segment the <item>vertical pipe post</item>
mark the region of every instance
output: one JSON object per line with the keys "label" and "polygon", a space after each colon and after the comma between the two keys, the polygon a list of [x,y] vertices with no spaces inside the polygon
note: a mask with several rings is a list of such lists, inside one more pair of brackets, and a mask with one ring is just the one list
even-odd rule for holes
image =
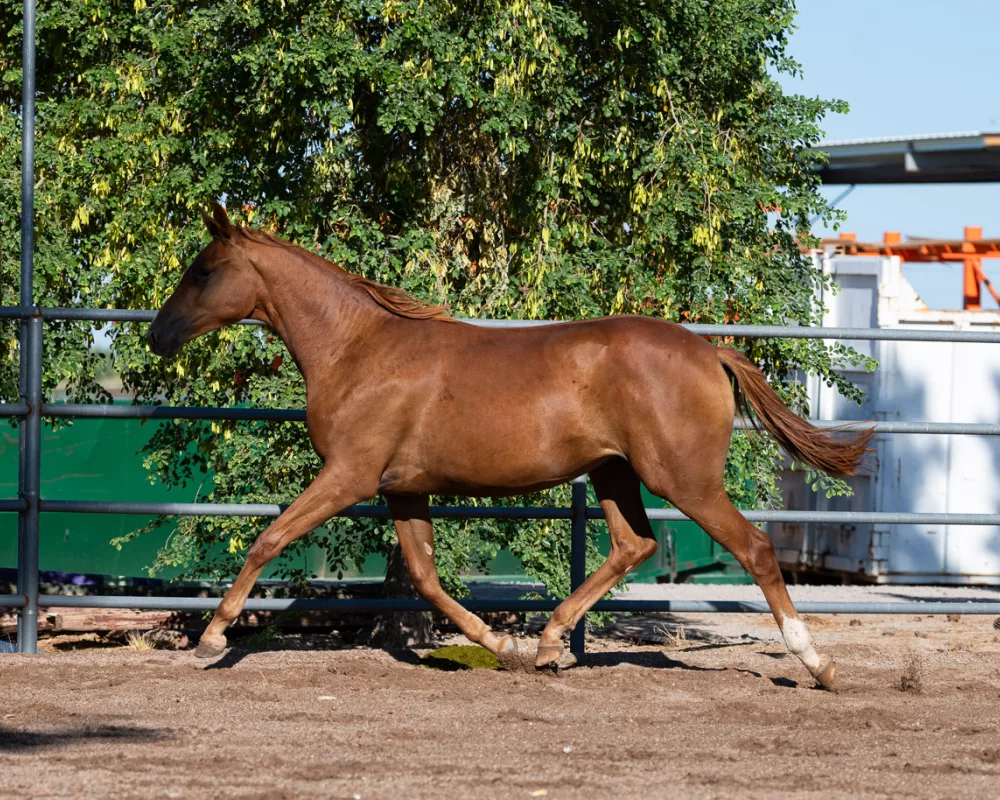
{"label": "vertical pipe post", "polygon": [[[42,324],[41,316],[37,311],[32,318],[21,322],[19,347],[20,359],[19,381],[22,402],[28,403],[29,415],[22,419],[19,440],[19,496],[26,501],[26,509],[19,513],[18,534],[18,593],[26,596],[25,606],[19,610],[17,650],[22,653],[37,652],[39,520]],[[33,307],[34,189],[35,55],[35,0],[24,0],[23,5],[21,223],[20,306]]]}
{"label": "vertical pipe post", "polygon": [[[572,520],[571,543],[571,590],[576,590],[586,579],[587,521],[587,476],[582,476],[572,481]],[[586,616],[584,614],[570,634],[570,651],[575,654],[583,654],[585,650]]]}
{"label": "vertical pipe post", "polygon": [[24,653],[37,653],[40,519],[39,514],[40,485],[42,336],[43,319],[37,311],[27,323],[26,352],[26,374],[28,414],[22,421],[20,440],[24,442],[22,470],[19,482],[21,496],[27,507],[20,513],[18,563],[18,593],[25,595],[26,601],[18,616],[18,651]]}
{"label": "vertical pipe post", "polygon": [[21,248],[20,271],[20,306],[25,307],[33,306],[34,184],[35,61],[35,0],[23,0],[24,23],[22,61],[22,154],[21,177]]}

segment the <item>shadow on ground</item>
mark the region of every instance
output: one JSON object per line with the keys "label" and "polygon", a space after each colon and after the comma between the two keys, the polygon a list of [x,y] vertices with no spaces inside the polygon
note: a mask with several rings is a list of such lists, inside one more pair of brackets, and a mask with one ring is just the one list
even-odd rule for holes
{"label": "shadow on ground", "polygon": [[31,752],[42,748],[64,746],[88,740],[114,740],[126,743],[158,741],[168,738],[163,731],[139,726],[117,725],[101,725],[91,726],[81,729],[66,729],[58,731],[37,731],[13,729],[0,724],[0,753]]}

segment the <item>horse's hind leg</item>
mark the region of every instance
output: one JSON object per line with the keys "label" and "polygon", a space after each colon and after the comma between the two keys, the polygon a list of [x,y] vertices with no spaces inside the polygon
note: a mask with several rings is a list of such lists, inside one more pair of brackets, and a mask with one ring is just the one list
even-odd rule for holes
{"label": "horse's hind leg", "polygon": [[800,620],[786,588],[771,540],[766,534],[747,521],[732,504],[720,485],[714,491],[700,492],[696,486],[670,491],[665,494],[680,510],[696,522],[711,536],[733,554],[761,588],[789,650],[800,659],[815,679],[825,688],[831,689],[835,674],[835,663],[827,656],[821,656],[816,651],[804,623]]}
{"label": "horse's hind leg", "polygon": [[585,613],[626,575],[655,552],[657,544],[642,503],[639,480],[629,463],[622,459],[613,459],[600,466],[590,476],[607,521],[611,542],[611,552],[606,562],[556,608],[540,639],[536,660],[537,668],[557,661],[563,652],[562,637],[567,630],[575,626]]}
{"label": "horse's hind leg", "polygon": [[392,517],[411,580],[418,593],[454,623],[469,640],[481,645],[494,654],[506,665],[515,661],[517,657],[516,641],[510,635],[498,636],[477,616],[464,608],[447,594],[441,586],[434,559],[433,529],[429,513],[429,500],[427,496],[408,496],[386,495],[387,506]]}

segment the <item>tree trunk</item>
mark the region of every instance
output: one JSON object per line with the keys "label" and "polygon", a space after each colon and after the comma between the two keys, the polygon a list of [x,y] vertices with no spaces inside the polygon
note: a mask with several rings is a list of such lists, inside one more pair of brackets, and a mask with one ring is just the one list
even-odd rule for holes
{"label": "tree trunk", "polygon": [[[432,612],[387,612],[377,616],[371,639],[373,645],[389,650],[428,645],[433,642],[433,625]],[[394,599],[419,597],[411,582],[400,545],[396,542],[387,561],[383,597]]]}

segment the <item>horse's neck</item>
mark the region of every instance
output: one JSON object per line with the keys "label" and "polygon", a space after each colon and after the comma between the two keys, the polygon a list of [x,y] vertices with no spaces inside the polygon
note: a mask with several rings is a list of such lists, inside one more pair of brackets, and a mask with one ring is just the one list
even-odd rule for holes
{"label": "horse's neck", "polygon": [[309,385],[310,378],[330,368],[361,340],[365,332],[385,313],[331,268],[314,260],[305,251],[261,246],[253,260],[264,282],[266,293],[260,307],[264,321],[279,335]]}

